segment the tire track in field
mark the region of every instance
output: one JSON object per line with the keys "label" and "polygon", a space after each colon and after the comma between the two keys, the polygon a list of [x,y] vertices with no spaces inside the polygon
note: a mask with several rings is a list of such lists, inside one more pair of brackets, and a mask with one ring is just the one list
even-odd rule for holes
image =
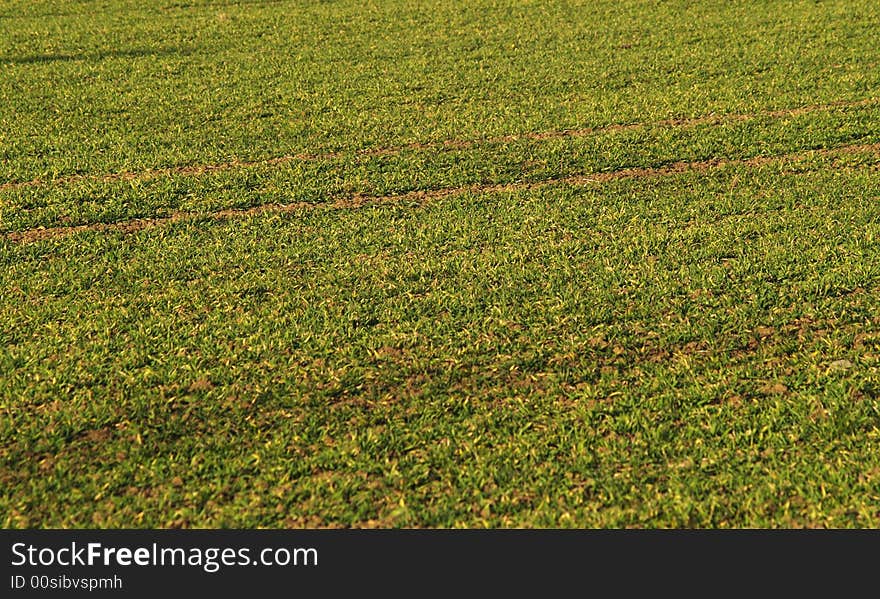
{"label": "tire track in field", "polygon": [[31,229],[6,233],[5,238],[14,243],[26,243],[62,237],[83,232],[114,232],[131,233],[168,224],[205,219],[222,221],[249,217],[265,214],[282,214],[305,211],[323,210],[327,211],[352,209],[410,202],[421,203],[468,193],[494,193],[535,189],[557,184],[580,186],[605,183],[619,180],[660,177],[688,173],[701,173],[729,166],[744,166],[753,167],[807,158],[863,153],[880,154],[880,143],[867,144],[855,144],[822,149],[806,150],[770,156],[758,156],[740,159],[716,158],[699,161],[681,161],[658,167],[633,167],[608,172],[570,175],[538,181],[513,183],[478,183],[464,186],[412,191],[398,194],[375,196],[359,194],[336,198],[332,201],[318,203],[298,202],[287,204],[266,204],[242,209],[230,208],[210,212],[180,211],[161,217],[131,219],[124,221]]}
{"label": "tire track in field", "polygon": [[34,179],[26,181],[13,181],[0,184],[0,192],[29,187],[56,187],[83,182],[141,181],[177,175],[194,176],[237,169],[245,169],[277,165],[300,161],[309,162],[338,159],[348,156],[363,157],[392,156],[413,150],[459,150],[472,148],[481,145],[495,145],[526,140],[541,141],[568,138],[581,138],[599,134],[643,129],[652,127],[683,128],[705,125],[718,125],[734,122],[742,122],[760,118],[781,118],[828,111],[838,108],[854,108],[880,104],[880,98],[867,98],[861,100],[809,105],[786,109],[732,114],[710,114],[696,117],[678,118],[623,124],[614,124],[590,128],[567,129],[539,132],[530,132],[478,139],[462,140],[451,139],[433,142],[416,142],[395,146],[363,149],[353,152],[299,153],[257,160],[238,160],[209,164],[200,164],[98,174],[80,174],[51,179]]}

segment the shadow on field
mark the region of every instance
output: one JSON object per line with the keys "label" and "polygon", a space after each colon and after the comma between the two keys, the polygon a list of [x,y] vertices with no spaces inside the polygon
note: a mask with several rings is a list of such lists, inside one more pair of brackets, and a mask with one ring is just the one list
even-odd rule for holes
{"label": "shadow on field", "polygon": [[179,48],[166,48],[164,49],[123,49],[97,52],[81,53],[40,54],[21,56],[0,56],[0,63],[18,65],[39,64],[72,61],[100,61],[108,59],[171,56],[176,55],[183,56],[191,54],[191,50]]}
{"label": "shadow on field", "polygon": [[[258,7],[263,5],[278,4],[293,1],[291,0],[226,0],[222,1],[208,0],[185,1],[173,2],[163,6],[157,7],[161,10],[186,9],[213,9],[227,7],[236,7],[244,5]],[[77,10],[72,11],[54,11],[34,13],[29,11],[25,12],[18,12],[0,13],[0,20],[29,19],[35,19],[82,16],[89,13]],[[137,12],[137,7],[133,10],[119,11],[117,12]]]}

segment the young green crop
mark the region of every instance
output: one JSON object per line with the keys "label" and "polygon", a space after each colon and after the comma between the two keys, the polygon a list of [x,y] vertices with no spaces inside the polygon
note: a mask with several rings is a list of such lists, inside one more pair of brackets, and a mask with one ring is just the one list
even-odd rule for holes
{"label": "young green crop", "polygon": [[876,10],[866,1],[666,2],[193,2],[108,0],[97,4],[0,0],[0,467],[0,524],[6,527],[315,527],[319,526],[530,527],[876,527],[880,460],[880,108]]}
{"label": "young green crop", "polygon": [[738,168],[581,188],[556,185],[533,191],[461,196],[433,203],[255,217],[223,223],[204,221],[157,228],[129,236],[99,232],[4,248],[3,362],[4,507],[9,525],[279,526],[283,525],[558,526],[872,526],[877,463],[878,307],[880,180],[872,167],[835,168],[827,159],[783,176],[775,168]]}

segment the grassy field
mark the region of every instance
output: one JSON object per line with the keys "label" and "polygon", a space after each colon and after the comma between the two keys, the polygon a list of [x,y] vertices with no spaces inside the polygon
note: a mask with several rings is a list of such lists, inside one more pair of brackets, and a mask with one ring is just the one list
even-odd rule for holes
{"label": "grassy field", "polygon": [[340,1],[0,0],[0,523],[5,527],[880,527],[880,16],[873,0],[533,1]]}

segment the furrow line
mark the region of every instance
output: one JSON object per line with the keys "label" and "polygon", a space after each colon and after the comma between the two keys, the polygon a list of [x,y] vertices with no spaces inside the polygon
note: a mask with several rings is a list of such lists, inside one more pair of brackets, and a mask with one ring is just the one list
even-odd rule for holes
{"label": "furrow line", "polygon": [[761,118],[781,118],[828,111],[838,108],[852,108],[880,104],[880,98],[867,98],[855,101],[842,101],[804,106],[787,109],[734,114],[712,114],[694,117],[609,125],[590,128],[567,129],[539,132],[530,132],[478,139],[462,140],[451,139],[432,142],[415,142],[397,146],[364,149],[353,152],[298,153],[257,160],[233,160],[219,163],[188,165],[99,174],[80,174],[51,179],[37,179],[0,183],[0,192],[29,187],[57,187],[84,182],[142,181],[169,176],[198,176],[211,173],[239,169],[246,169],[285,164],[292,162],[308,162],[339,159],[348,156],[365,157],[392,156],[415,150],[455,150],[467,149],[482,145],[494,145],[528,140],[539,141],[568,138],[581,138],[604,133],[635,130],[653,127],[684,128],[705,125],[719,125],[732,122],[740,122]]}
{"label": "furrow line", "polygon": [[27,243],[56,238],[83,232],[117,232],[130,233],[173,223],[203,219],[222,220],[238,219],[263,214],[282,214],[302,211],[323,210],[342,210],[411,202],[421,203],[468,193],[494,193],[534,189],[557,184],[564,184],[580,186],[626,179],[650,178],[686,173],[699,173],[734,165],[752,167],[809,157],[859,153],[880,153],[880,143],[841,146],[834,148],[807,150],[771,156],[760,156],[742,159],[720,158],[689,162],[683,161],[657,167],[634,167],[608,172],[570,175],[538,181],[506,183],[478,183],[464,186],[422,190],[379,196],[359,194],[336,198],[332,201],[318,203],[300,202],[285,204],[267,204],[241,209],[231,208],[208,212],[180,211],[160,217],[140,218],[109,223],[94,223],[79,225],[30,229],[5,233],[5,238],[14,243]]}

